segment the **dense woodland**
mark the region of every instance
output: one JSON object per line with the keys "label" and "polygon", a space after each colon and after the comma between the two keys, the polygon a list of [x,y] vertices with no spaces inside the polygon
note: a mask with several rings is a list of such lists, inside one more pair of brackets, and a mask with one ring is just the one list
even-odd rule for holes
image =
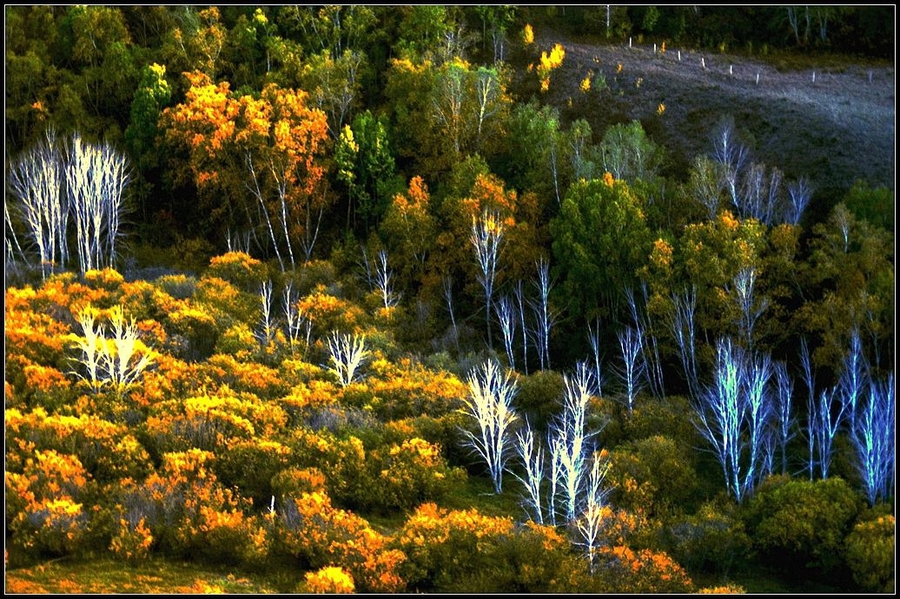
{"label": "dense woodland", "polygon": [[609,122],[594,115],[615,92],[616,65],[600,65],[577,83],[578,97],[555,104],[565,44],[541,45],[547,31],[601,45],[624,42],[729,50],[759,57],[837,55],[868,61],[894,58],[894,7],[448,6],[6,6],[5,388],[6,558],[11,571],[58,557],[140,563],[189,560],[264,574],[279,592],[598,592],[795,591],[814,579],[821,590],[889,592],[894,590],[894,190],[848,177],[843,188],[816,189],[811,176],[754,156],[753,135],[726,113],[710,124],[708,153],[674,162],[649,121]]}

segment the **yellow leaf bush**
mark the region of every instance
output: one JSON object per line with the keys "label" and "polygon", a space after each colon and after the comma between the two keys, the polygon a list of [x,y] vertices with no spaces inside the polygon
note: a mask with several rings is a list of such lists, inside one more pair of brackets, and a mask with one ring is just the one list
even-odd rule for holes
{"label": "yellow leaf bush", "polygon": [[338,565],[350,572],[359,592],[372,592],[385,593],[403,591],[406,585],[398,573],[406,558],[402,551],[388,547],[389,539],[376,531],[362,518],[348,511],[334,508],[328,495],[322,491],[303,494],[284,503],[277,517],[283,551],[296,558],[303,564],[312,569]]}
{"label": "yellow leaf bush", "polygon": [[205,276],[216,277],[227,281],[239,289],[251,294],[257,293],[261,284],[269,278],[266,265],[254,258],[243,252],[229,252],[222,255],[212,257]]}
{"label": "yellow leaf bush", "polygon": [[224,385],[217,393],[198,395],[182,400],[175,399],[156,404],[145,422],[145,430],[157,449],[164,451],[175,451],[193,449],[221,449],[234,440],[251,440],[255,435],[267,436],[281,429],[286,422],[288,416],[278,406],[269,404],[250,394],[236,394]]}
{"label": "yellow leaf bush", "polygon": [[27,458],[21,473],[6,471],[5,476],[6,514],[7,529],[12,533],[12,546],[27,555],[42,556],[59,556],[75,554],[83,549],[90,522],[90,512],[85,509],[84,501],[88,496],[91,478],[77,457],[52,450],[37,450],[32,458]]}
{"label": "yellow leaf bush", "polygon": [[608,545],[599,547],[598,556],[599,565],[595,576],[601,577],[609,592],[620,593],[691,593],[694,589],[693,582],[685,570],[664,552],[659,552],[646,549],[636,551],[624,545]]}
{"label": "yellow leaf bush", "polygon": [[[116,521],[136,524],[142,520],[162,552],[175,557],[191,556],[233,564],[263,560],[268,551],[268,541],[265,534],[260,532],[264,527],[256,516],[246,516],[251,503],[222,485],[214,473],[215,455],[211,452],[192,449],[182,452],[163,453],[161,469],[142,480],[124,479],[111,493]],[[116,534],[123,534],[121,528]]]}
{"label": "yellow leaf bush", "polygon": [[344,569],[336,566],[326,566],[314,572],[308,572],[305,576],[305,587],[298,592],[304,592],[320,594],[347,594],[355,592],[355,587],[352,576]]}
{"label": "yellow leaf bush", "polygon": [[113,423],[91,414],[72,416],[48,413],[45,409],[38,407],[32,411],[23,413],[16,409],[8,409],[5,413],[7,448],[6,459],[7,468],[18,471],[23,468],[34,451],[54,451],[75,456],[96,481],[109,482],[125,477],[138,477],[147,473],[150,466],[149,455],[132,434],[126,425]]}
{"label": "yellow leaf bush", "polygon": [[465,480],[465,472],[461,470],[451,470],[447,465],[439,446],[419,438],[414,437],[403,442],[374,450],[371,457],[373,463],[380,467],[377,476],[377,491],[379,499],[377,507],[382,510],[411,509],[426,501],[434,501],[442,499],[451,488]]}
{"label": "yellow leaf bush", "polygon": [[515,530],[512,518],[484,516],[477,509],[463,510],[449,510],[432,503],[425,503],[411,514],[395,538],[395,545],[409,557],[403,568],[403,575],[410,587],[425,590],[446,586],[454,576],[470,571],[480,553],[487,551],[498,542],[498,537],[509,535]]}

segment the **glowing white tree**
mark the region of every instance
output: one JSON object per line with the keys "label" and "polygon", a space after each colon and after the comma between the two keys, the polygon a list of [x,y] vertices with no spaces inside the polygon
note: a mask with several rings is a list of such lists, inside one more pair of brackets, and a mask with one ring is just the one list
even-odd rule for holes
{"label": "glowing white tree", "polygon": [[516,307],[511,298],[503,295],[497,303],[496,310],[501,330],[508,366],[515,371],[514,343],[516,330],[518,322],[517,317]]}
{"label": "glowing white tree", "polygon": [[480,270],[477,281],[482,285],[485,295],[486,318],[488,341],[488,345],[492,344],[491,331],[491,312],[494,284],[498,266],[499,255],[505,231],[505,227],[501,218],[497,215],[485,210],[479,219],[473,216],[471,229],[470,240],[475,250]]}
{"label": "glowing white tree", "polygon": [[593,360],[595,389],[597,397],[603,397],[602,389],[605,379],[602,369],[600,343],[600,321],[598,317],[596,320],[596,328],[588,322],[588,339],[591,347]]}
{"label": "glowing white tree", "polygon": [[517,391],[516,383],[511,377],[509,371],[504,374],[501,365],[495,360],[488,360],[479,368],[474,368],[467,378],[468,393],[463,400],[462,413],[474,419],[478,427],[477,433],[467,429],[463,429],[468,445],[486,462],[496,494],[503,490],[503,472],[510,457],[512,425],[518,420],[518,416],[512,406],[512,401]]}
{"label": "glowing white tree", "polygon": [[272,281],[270,280],[260,285],[260,294],[259,294],[261,305],[260,329],[257,334],[257,338],[262,346],[265,348],[274,337],[274,326],[272,312],[272,298],[273,288]]}
{"label": "glowing white tree", "polygon": [[552,286],[549,273],[549,263],[542,257],[537,264],[538,278],[536,285],[539,293],[539,300],[532,304],[537,318],[537,323],[535,327],[535,333],[541,370],[550,369],[549,338],[551,329],[555,319],[555,315],[552,311],[549,304],[549,296]]}
{"label": "glowing white tree", "polygon": [[872,382],[869,386],[867,400],[863,406],[851,432],[851,438],[856,455],[856,466],[861,476],[869,505],[875,505],[879,500],[883,501],[893,496],[894,486],[895,440],[895,395],[894,376],[892,371],[885,380]]}
{"label": "glowing white tree", "polygon": [[556,466],[557,483],[565,505],[565,517],[567,522],[573,521],[578,515],[578,500],[582,489],[586,459],[589,454],[588,441],[592,434],[587,433],[586,428],[587,407],[594,387],[591,372],[583,363],[579,363],[574,376],[564,375],[564,402],[562,415],[551,423],[549,431],[551,460]]}
{"label": "glowing white tree", "polygon": [[86,142],[76,133],[69,148],[69,158],[66,165],[65,176],[70,208],[74,217],[80,270],[83,274],[88,270],[113,266],[117,253],[116,246],[119,235],[120,218],[124,210],[124,192],[131,179],[127,158],[107,143],[97,145]]}
{"label": "glowing white tree", "polygon": [[388,265],[388,256],[385,250],[378,251],[378,258],[376,263],[375,284],[377,290],[382,299],[383,304],[385,308],[390,308],[396,306],[400,300],[399,294],[395,293],[392,282],[393,274]]}
{"label": "glowing white tree", "polygon": [[792,403],[793,383],[784,362],[776,362],[773,367],[776,383],[777,414],[778,430],[777,443],[781,453],[781,470],[783,474],[788,474],[788,457],[787,446],[794,437],[794,432],[796,420],[793,415]]}
{"label": "glowing white tree", "polygon": [[305,332],[304,339],[308,347],[311,331],[311,323],[302,312],[298,304],[298,298],[293,290],[292,282],[288,282],[283,291],[283,310],[285,319],[287,338],[292,352],[292,354],[299,343],[301,333]]}
{"label": "glowing white tree", "polygon": [[858,327],[854,327],[851,333],[849,351],[845,357],[837,388],[841,402],[847,406],[847,415],[849,419],[849,426],[852,431],[855,427],[855,421],[857,413],[857,406],[861,396],[865,394],[865,389],[868,383],[868,365],[862,349],[862,343]]}
{"label": "glowing white tree", "polygon": [[522,281],[518,280],[514,288],[514,294],[516,299],[517,311],[519,316],[522,333],[523,368],[526,375],[528,375],[528,330],[526,322],[524,287]]}
{"label": "glowing white tree", "polygon": [[773,414],[768,382],[772,373],[771,362],[767,356],[755,359],[729,339],[720,339],[717,345],[717,360],[714,385],[701,394],[699,402],[695,406],[697,428],[704,438],[711,444],[722,469],[728,492],[734,496],[739,503],[751,493],[765,472],[766,448],[770,442],[768,438]]}
{"label": "glowing white tree", "polygon": [[516,436],[517,441],[516,450],[524,470],[524,477],[514,472],[514,476],[521,482],[526,491],[524,502],[527,510],[534,514],[534,520],[539,524],[543,524],[542,486],[544,475],[545,454],[543,448],[539,443],[530,424],[526,422],[524,429],[517,431]]}
{"label": "glowing white tree", "polygon": [[111,387],[113,391],[120,395],[139,380],[145,371],[155,362],[156,353],[140,341],[137,327],[133,319],[126,320],[122,306],[114,306],[110,309],[109,324],[111,336],[107,337],[102,326],[98,321],[99,310],[89,304],[77,313],[76,319],[82,330],[83,336],[75,339],[76,346],[80,351],[80,357],[76,359],[83,367],[84,373],[75,373],[88,382],[95,393],[106,387]]}
{"label": "glowing white tree", "polygon": [[810,201],[813,190],[807,178],[802,178],[794,182],[790,183],[787,188],[790,201],[784,220],[788,224],[795,225],[799,224],[803,214]]}
{"label": "glowing white tree", "polygon": [[590,470],[589,470],[581,514],[576,521],[576,529],[580,540],[576,543],[583,547],[592,573],[595,569],[595,557],[603,536],[602,524],[604,508],[606,506],[609,489],[603,485],[604,479],[610,468],[610,464],[600,451],[592,454]]}
{"label": "glowing white tree", "polygon": [[753,348],[753,333],[756,322],[768,306],[768,301],[765,297],[758,301],[754,298],[754,292],[757,275],[755,267],[744,267],[736,274],[733,281],[737,302],[741,312],[741,319],[739,327],[744,343],[744,347],[749,350]]}
{"label": "glowing white tree", "polygon": [[333,331],[328,340],[328,344],[330,355],[330,363],[329,370],[335,374],[340,384],[345,387],[359,378],[358,370],[370,356],[370,352],[366,347],[366,336],[354,334],[343,334]]}
{"label": "glowing white tree", "polygon": [[[17,206],[27,228],[28,236],[37,250],[42,276],[46,277],[53,263],[63,268],[68,258],[67,231],[69,208],[61,193],[64,176],[64,158],[52,129],[47,129],[43,139],[10,163],[8,174],[9,188],[18,201]],[[10,231],[14,233],[8,207],[6,213]]]}
{"label": "glowing white tree", "polygon": [[468,393],[463,400],[462,413],[474,419],[477,426],[477,433],[467,429],[462,429],[468,444],[486,463],[496,494],[502,492],[502,477],[511,453],[511,427],[519,419],[512,406],[512,400],[517,391],[517,386],[508,371],[504,374],[499,363],[494,360],[488,360],[479,368],[474,368],[467,378]]}
{"label": "glowing white tree", "polygon": [[618,374],[624,389],[624,402],[630,415],[632,413],[637,396],[644,386],[647,369],[642,350],[643,342],[643,332],[641,328],[628,326],[617,334],[622,356],[622,366],[615,369]]}
{"label": "glowing white tree", "polygon": [[671,331],[676,342],[683,369],[691,398],[696,401],[701,393],[697,368],[696,351],[696,333],[694,316],[696,309],[696,289],[692,287],[692,289],[681,294],[673,293],[672,298],[674,309],[671,323]]}

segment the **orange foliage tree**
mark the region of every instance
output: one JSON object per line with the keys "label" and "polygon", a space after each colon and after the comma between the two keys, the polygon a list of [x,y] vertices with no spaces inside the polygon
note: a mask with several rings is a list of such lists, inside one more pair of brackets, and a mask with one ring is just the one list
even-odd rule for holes
{"label": "orange foliage tree", "polygon": [[434,240],[437,233],[437,224],[430,208],[431,199],[427,185],[421,176],[415,176],[410,181],[407,192],[396,194],[387,209],[379,230],[389,247],[395,248],[391,255],[401,281],[405,281],[409,284],[420,284],[426,271],[426,262],[434,246]]}
{"label": "orange foliage tree", "polygon": [[284,89],[273,83],[267,85],[258,96],[234,94],[225,80],[215,85],[208,75],[195,71],[184,74],[190,85],[184,102],[164,111],[161,119],[167,143],[188,155],[175,158],[173,164],[176,182],[195,184],[200,195],[199,209],[209,214],[210,224],[221,233],[236,226],[264,227],[271,247],[284,270],[286,257],[294,265],[293,242],[298,239],[308,261],[317,237],[320,219],[331,197],[324,185],[325,166],[324,157],[328,135],[326,115],[320,110],[307,106],[308,93],[298,89]]}

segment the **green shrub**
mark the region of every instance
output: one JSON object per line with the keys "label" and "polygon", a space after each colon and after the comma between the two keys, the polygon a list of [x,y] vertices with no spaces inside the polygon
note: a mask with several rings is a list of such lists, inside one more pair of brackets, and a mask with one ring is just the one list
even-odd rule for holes
{"label": "green shrub", "polygon": [[303,493],[325,492],[325,477],[318,468],[303,468],[289,467],[279,472],[272,477],[270,484],[277,501],[292,497],[300,497]]}
{"label": "green shrub", "polygon": [[121,294],[121,288],[124,281],[124,276],[114,269],[108,267],[101,269],[92,269],[84,273],[83,278],[84,284],[90,288],[104,292],[102,299],[94,303],[98,308],[105,309],[117,304]]}
{"label": "green shrub", "polygon": [[796,572],[798,566],[828,572],[843,564],[843,542],[863,505],[862,496],[842,479],[834,477],[817,481],[795,480],[786,475],[772,476],[758,487],[754,496],[743,508],[743,518],[756,549],[764,561],[782,569]]}
{"label": "green shrub", "polygon": [[327,286],[333,284],[336,279],[335,269],[332,263],[326,260],[311,260],[293,271],[285,274],[285,281],[292,284],[293,291],[299,295],[309,295],[318,285]]}
{"label": "green shrub", "polygon": [[373,508],[385,512],[390,512],[397,509],[406,510],[411,509],[427,501],[440,501],[450,489],[464,481],[466,474],[462,469],[449,469],[441,453],[440,446],[415,437],[398,444],[392,444],[373,451],[370,457],[374,487],[371,491],[377,500]]}
{"label": "green shrub", "polygon": [[475,588],[480,593],[549,593],[590,592],[590,578],[583,557],[573,551],[571,543],[551,527],[539,525],[530,521],[516,527],[513,533],[495,538],[493,543],[485,546],[475,560],[479,566],[465,575],[449,578],[441,591],[452,593],[470,593]]}
{"label": "green shrub", "polygon": [[315,431],[301,427],[294,431],[288,443],[296,457],[296,464],[303,468],[316,468],[325,475],[325,487],[329,496],[340,506],[355,509],[371,505],[373,501],[372,492],[372,482],[367,463],[367,454],[362,442],[357,436],[339,437],[326,429]]}
{"label": "green shrub", "polygon": [[226,486],[239,489],[242,496],[252,500],[256,508],[269,507],[270,499],[274,493],[271,481],[277,474],[287,468],[291,460],[291,452],[289,448],[277,442],[264,439],[252,439],[236,442],[219,452],[214,467],[220,481]]}
{"label": "green shrub", "polygon": [[623,431],[627,438],[633,440],[643,439],[656,435],[661,435],[676,440],[687,447],[692,448],[700,446],[699,440],[694,441],[698,433],[690,419],[693,411],[686,397],[680,396],[671,396],[662,401],[648,400],[637,403],[630,417],[626,417],[623,423]]}
{"label": "green shrub", "polygon": [[7,447],[6,460],[7,470],[20,471],[36,451],[51,450],[76,457],[93,479],[99,482],[109,482],[128,477],[140,478],[146,475],[150,468],[150,459],[144,447],[137,441],[129,427],[123,424],[113,423],[99,417],[86,414],[77,417],[50,413],[39,407],[31,412],[23,413],[16,409],[8,409],[5,414]]}
{"label": "green shrub", "polygon": [[465,444],[462,429],[467,423],[467,416],[459,412],[451,412],[437,417],[425,414],[419,416],[392,421],[385,425],[384,436],[385,442],[400,442],[404,439],[412,437],[418,437],[441,446],[443,455],[450,466],[460,466],[471,463],[471,453]]}
{"label": "green shrub", "polygon": [[261,285],[270,278],[266,265],[243,252],[229,252],[222,255],[211,258],[209,266],[206,271],[205,277],[217,277],[227,281],[242,291],[252,294],[258,293]]}
{"label": "green shrub", "polygon": [[330,564],[338,564],[348,572],[360,592],[390,593],[404,590],[404,581],[398,573],[398,568],[405,560],[403,553],[388,547],[389,538],[372,529],[366,520],[351,512],[334,507],[327,493],[319,491],[285,499],[274,518],[275,532],[272,546],[273,554],[291,556],[301,568],[316,570]]}
{"label": "green shrub", "polygon": [[169,314],[164,324],[166,330],[170,337],[167,347],[175,356],[188,361],[198,362],[206,359],[214,353],[220,333],[216,320],[213,316],[201,309],[190,307],[185,307]]}
{"label": "green shrub", "polygon": [[158,277],[155,282],[162,290],[174,298],[179,299],[188,299],[192,297],[195,292],[198,281],[195,277],[182,274],[169,274]]}
{"label": "green shrub", "polygon": [[846,560],[852,572],[854,579],[866,592],[893,593],[895,588],[895,564],[896,528],[894,514],[885,514],[870,520],[858,522],[845,540]]}
{"label": "green shrub", "polygon": [[602,546],[595,559],[594,578],[602,587],[596,591],[606,593],[651,593],[655,594],[668,593],[691,593],[695,589],[692,580],[684,569],[666,553],[647,549],[633,550],[627,546]]}
{"label": "green shrub", "polygon": [[702,505],[696,514],[681,517],[670,522],[664,532],[664,545],[668,551],[677,561],[693,571],[697,570],[714,573],[721,576],[727,575],[733,566],[744,564],[750,554],[752,542],[737,511],[737,506],[729,500],[725,499],[721,501],[711,501]]}
{"label": "green shrub", "polygon": [[537,430],[546,430],[547,424],[551,419],[561,412],[565,388],[562,374],[551,370],[537,372],[528,376],[522,376],[517,379],[518,385],[518,391],[514,399],[514,405],[530,422]]}
{"label": "green shrub", "polygon": [[5,496],[7,540],[15,554],[28,558],[40,558],[76,555],[88,548],[92,514],[89,506],[94,497],[95,483],[76,456],[51,450],[37,450],[22,466],[21,474],[7,471],[5,477]]}
{"label": "green shrub", "polygon": [[844,203],[857,219],[861,219],[892,232],[894,228],[894,193],[890,188],[886,187],[871,188],[866,181],[857,180],[843,198]]}
{"label": "green shrub", "polygon": [[234,357],[238,359],[245,360],[255,353],[259,348],[259,343],[255,336],[253,331],[249,325],[245,323],[237,323],[227,329],[218,339],[215,349],[216,353],[226,354]]}
{"label": "green shrub", "polygon": [[611,499],[617,505],[633,511],[643,510],[650,518],[681,510],[692,500],[696,485],[696,473],[693,467],[691,453],[671,439],[660,434],[624,444],[610,452],[611,466],[608,478],[614,489]]}
{"label": "green shrub", "polygon": [[485,516],[476,509],[464,510],[446,510],[430,502],[422,505],[411,515],[395,536],[394,546],[407,555],[407,561],[401,565],[401,575],[410,589],[421,592],[441,592],[455,587],[491,564],[494,551],[504,538],[514,533],[514,524],[511,518]]}
{"label": "green shrub", "polygon": [[222,333],[235,323],[246,323],[252,327],[258,323],[261,313],[261,304],[259,288],[254,291],[246,291],[224,279],[212,276],[204,276],[198,283],[194,298],[194,306],[205,311],[214,318],[218,333]]}

